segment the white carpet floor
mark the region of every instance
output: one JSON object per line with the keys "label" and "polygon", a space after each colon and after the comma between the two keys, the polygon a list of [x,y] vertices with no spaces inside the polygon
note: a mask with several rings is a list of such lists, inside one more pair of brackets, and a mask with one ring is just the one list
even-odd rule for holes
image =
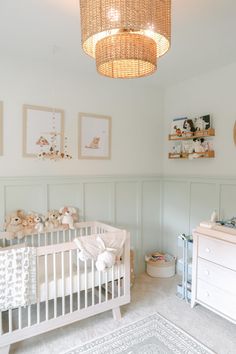
{"label": "white carpet floor", "polygon": [[107,312],[73,324],[13,345],[11,347],[10,354],[60,354],[87,341],[94,339],[120,327],[142,318],[154,312],[158,312],[207,346],[218,354],[236,354],[236,326],[211,312],[201,306],[197,306],[192,310],[188,304],[181,300],[176,295],[176,278],[164,279],[154,279],[143,273],[136,281],[132,291],[132,303],[122,308],[122,319],[119,323],[113,320],[111,311]]}

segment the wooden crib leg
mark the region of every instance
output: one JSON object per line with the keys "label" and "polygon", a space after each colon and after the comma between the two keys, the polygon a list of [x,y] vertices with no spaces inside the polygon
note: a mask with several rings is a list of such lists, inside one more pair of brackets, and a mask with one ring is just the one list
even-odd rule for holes
{"label": "wooden crib leg", "polygon": [[6,345],[8,346],[0,347],[0,354],[9,354],[10,349],[10,345]]}
{"label": "wooden crib leg", "polygon": [[121,320],[121,316],[120,307],[118,307],[113,309],[112,308],[113,316],[114,320],[118,320],[117,321]]}

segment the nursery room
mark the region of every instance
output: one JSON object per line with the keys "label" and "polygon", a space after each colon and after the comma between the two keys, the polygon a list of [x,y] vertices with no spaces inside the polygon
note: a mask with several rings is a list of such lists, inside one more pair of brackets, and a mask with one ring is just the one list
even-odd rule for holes
{"label": "nursery room", "polygon": [[20,0],[0,0],[0,287],[0,354],[111,354],[115,353],[138,354],[236,354],[236,166],[236,117],[235,94],[236,70],[236,0]]}

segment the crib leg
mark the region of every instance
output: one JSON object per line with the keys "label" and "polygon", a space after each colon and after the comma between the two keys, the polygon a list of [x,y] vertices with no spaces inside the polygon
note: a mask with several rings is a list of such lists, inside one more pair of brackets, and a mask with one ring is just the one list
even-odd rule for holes
{"label": "crib leg", "polygon": [[112,309],[113,315],[114,320],[119,321],[121,320],[121,316],[120,307],[119,307]]}
{"label": "crib leg", "polygon": [[8,346],[0,347],[0,354],[9,354],[10,349],[10,345],[6,345]]}

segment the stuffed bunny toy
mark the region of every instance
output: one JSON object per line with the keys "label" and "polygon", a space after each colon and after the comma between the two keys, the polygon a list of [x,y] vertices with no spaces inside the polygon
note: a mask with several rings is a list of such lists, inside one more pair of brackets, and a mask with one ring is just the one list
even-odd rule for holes
{"label": "stuffed bunny toy", "polygon": [[97,237],[97,241],[102,252],[98,255],[96,263],[96,267],[98,271],[103,271],[107,268],[110,268],[115,264],[116,258],[115,252],[116,250],[112,248],[106,248],[104,243],[102,239],[99,237]]}

